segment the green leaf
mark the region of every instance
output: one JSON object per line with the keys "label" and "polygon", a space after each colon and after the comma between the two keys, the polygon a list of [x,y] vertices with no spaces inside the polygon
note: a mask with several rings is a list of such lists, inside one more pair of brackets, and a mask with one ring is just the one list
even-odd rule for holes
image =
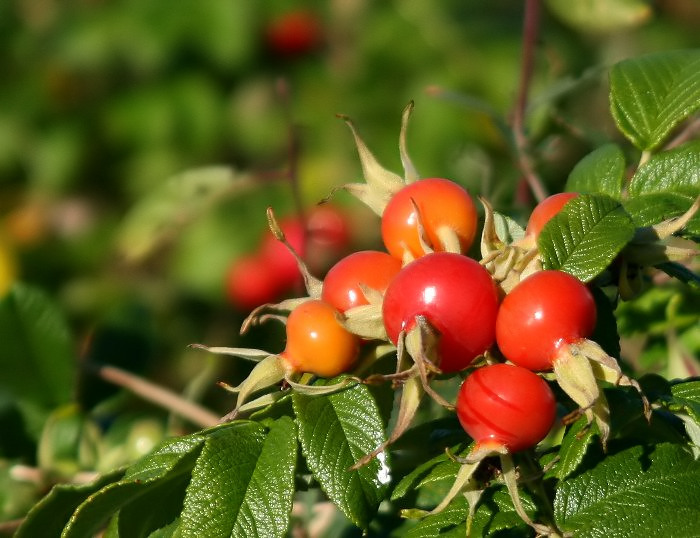
{"label": "green leaf", "polygon": [[33,506],[14,536],[18,538],[34,538],[40,536],[44,538],[60,537],[63,529],[78,506],[82,504],[86,499],[106,486],[120,479],[124,473],[123,469],[100,477],[93,482],[83,485],[55,485],[49,493]]}
{"label": "green leaf", "polygon": [[[437,469],[443,464],[448,463],[453,464],[451,477],[454,478],[459,468],[459,463],[450,461],[447,455],[444,452],[415,467],[412,471],[402,478],[392,491],[391,500],[397,500],[407,495],[408,493],[426,483],[436,479],[435,476],[440,476],[440,479],[445,478]],[[456,453],[457,447],[453,447],[451,452]]]}
{"label": "green leaf", "polygon": [[571,192],[594,194],[606,194],[616,199],[620,199],[624,180],[625,168],[625,160],[621,149],[615,144],[610,143],[598,148],[578,162],[569,175],[565,190]]}
{"label": "green leaf", "polygon": [[[623,201],[623,206],[632,219],[636,227],[652,226],[668,219],[680,216],[686,212],[694,202],[695,196],[668,192],[664,193],[645,194]],[[700,237],[700,214],[696,214],[678,234],[693,237]]]}
{"label": "green leaf", "polygon": [[559,452],[559,461],[554,469],[553,474],[556,478],[562,480],[566,478],[575,471],[578,466],[583,460],[589,445],[595,432],[593,427],[587,427],[587,419],[583,416],[569,427],[563,439]]}
{"label": "green leaf", "polygon": [[460,536],[465,536],[466,528],[465,522],[467,518],[469,510],[468,504],[464,496],[460,495],[454,500],[442,511],[437,514],[426,516],[420,523],[413,527],[405,534],[406,538],[420,538],[428,536],[445,536],[447,531],[458,530]]}
{"label": "green leaf", "polygon": [[385,439],[383,422],[379,409],[366,386],[358,385],[347,390],[327,396],[292,395],[299,431],[299,437],[307,463],[314,476],[328,496],[356,526],[366,529],[375,514],[380,503],[384,499],[390,480],[390,475],[385,452],[358,470],[349,471],[350,467],[362,457],[381,445]]}
{"label": "green leaf", "polygon": [[538,246],[545,269],[557,269],[570,273],[584,282],[588,282],[605,270],[634,235],[635,228],[631,220],[619,202],[606,195],[580,195],[568,202],[564,208],[545,225],[538,238]]}
{"label": "green leaf", "polygon": [[107,519],[123,507],[133,503],[142,503],[142,497],[156,489],[160,491],[167,484],[173,486],[182,484],[183,476],[189,476],[201,449],[204,438],[198,434],[166,441],[156,450],[140,460],[128,469],[123,479],[108,485],[89,497],[76,509],[62,535],[63,538],[91,536],[102,527]]}
{"label": "green leaf", "polygon": [[[507,536],[518,537],[527,537],[532,535],[528,527],[520,518],[515,511],[511,500],[505,487],[490,487],[483,493],[473,518],[470,536],[494,536],[500,531],[509,530]],[[427,516],[420,523],[413,527],[404,535],[408,538],[420,538],[428,536],[453,537],[462,537],[466,535],[466,521],[469,511],[468,503],[465,497],[461,495],[453,500],[445,509],[437,514]],[[521,490],[521,499],[526,512],[532,517],[537,509],[526,491]]]}
{"label": "green leaf", "polygon": [[73,392],[75,361],[75,351],[66,321],[62,313],[41,290],[17,283],[0,302],[0,368],[3,372],[0,378],[0,388],[12,395],[26,416],[32,414],[31,429],[38,429],[43,421],[37,415],[71,401]]}
{"label": "green leaf", "polygon": [[[503,534],[513,538],[532,536],[532,531],[522,520],[515,510],[508,492],[504,485],[494,488],[488,488],[482,495],[472,523],[472,536],[489,536],[500,535],[499,531],[509,531]],[[537,508],[528,492],[520,487],[520,497],[525,510],[531,518],[535,518],[535,513]]]}
{"label": "green leaf", "polygon": [[696,140],[674,149],[656,154],[637,170],[630,182],[629,189],[629,194],[633,197],[645,194],[674,193],[695,199],[700,193],[700,141]]}
{"label": "green leaf", "polygon": [[700,50],[682,50],[651,54],[637,58],[621,61],[613,67],[610,74],[611,89],[610,93],[611,111],[619,129],[641,150],[652,150],[661,144],[673,128],[700,108]]}
{"label": "green leaf", "polygon": [[578,537],[641,536],[688,536],[689,529],[700,529],[700,512],[697,501],[700,497],[700,465],[682,445],[672,444],[661,444],[654,446],[635,446],[608,457],[591,469],[574,478],[560,483],[555,496],[554,508],[556,521],[561,530],[572,532]]}
{"label": "green leaf", "polygon": [[184,537],[219,536],[253,538],[282,537],[286,535],[294,491],[294,478],[297,455],[296,427],[289,417],[284,417],[274,422],[267,434],[265,427],[255,422],[237,421],[211,431],[192,474],[192,479],[188,487],[181,518],[180,534]]}
{"label": "green leaf", "polygon": [[669,407],[673,410],[683,411],[692,417],[696,422],[700,423],[700,381],[690,381],[676,384],[671,387],[671,392],[673,396],[673,404]]}

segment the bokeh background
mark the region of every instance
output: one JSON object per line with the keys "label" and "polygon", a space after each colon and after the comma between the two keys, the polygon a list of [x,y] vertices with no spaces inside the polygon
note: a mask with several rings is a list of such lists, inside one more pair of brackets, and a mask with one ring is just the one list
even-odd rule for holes
{"label": "bokeh background", "polygon": [[[227,278],[233,262],[258,248],[266,226],[265,209],[270,205],[280,217],[309,211],[338,185],[362,179],[352,135],[336,114],[349,114],[382,164],[400,173],[398,140],[401,112],[411,99],[416,103],[408,134],[409,151],[422,175],[451,178],[523,223],[535,202],[517,168],[508,128],[520,81],[523,2],[460,0],[327,1],[193,0],[5,0],[0,3],[0,293],[17,282],[38,290],[58,309],[76,349],[76,370],[89,361],[114,364],[165,385],[224,413],[233,399],[214,384],[219,378],[235,384],[248,370],[234,360],[209,357],[187,347],[191,342],[281,350],[279,329],[265,327],[240,337],[237,330],[247,312],[227,296]],[[560,191],[573,164],[603,141],[618,137],[608,111],[607,66],[642,53],[700,46],[700,4],[695,0],[593,0],[585,2],[543,1],[526,124],[534,162],[549,192]],[[189,428],[154,407],[81,373],[71,396],[79,406],[67,414],[93,413],[102,435],[109,431],[121,443],[139,419],[151,420],[157,436]],[[19,517],[40,491],[30,488],[20,496],[6,470],[17,459],[33,465],[41,425],[49,410],[39,414],[35,426],[7,427],[18,420],[11,389],[0,389],[1,519]],[[332,201],[347,220],[350,238],[331,253],[336,257],[352,249],[378,247],[378,219],[341,192]],[[642,367],[659,371],[667,366],[661,356],[639,353]],[[663,309],[674,293],[648,298],[646,312]],[[101,471],[128,458],[120,453],[101,466]],[[13,369],[17,357],[3,357],[3,367]],[[691,349],[700,339],[697,330],[687,338]],[[6,326],[1,333],[5,342],[15,336]],[[117,415],[124,424],[121,434],[113,426]],[[333,260],[321,257],[319,273]]]}

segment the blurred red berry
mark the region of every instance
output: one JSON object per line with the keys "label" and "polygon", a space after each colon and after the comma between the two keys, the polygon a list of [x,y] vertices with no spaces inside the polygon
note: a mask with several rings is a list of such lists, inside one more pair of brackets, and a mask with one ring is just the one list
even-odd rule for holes
{"label": "blurred red berry", "polygon": [[341,210],[334,206],[329,204],[322,204],[314,207],[309,213],[307,219],[307,228],[309,232],[310,241],[322,248],[326,248],[335,252],[342,252],[346,250],[350,242],[351,234],[347,217]]}
{"label": "blurred red berry", "polygon": [[272,52],[281,56],[288,57],[300,56],[316,50],[321,42],[321,25],[317,16],[314,12],[298,10],[286,13],[271,21],[267,29],[266,36],[267,45]]}
{"label": "blurred red berry", "polygon": [[[278,240],[268,231],[263,238],[260,250],[260,257],[274,270],[281,289],[288,290],[298,284],[301,280],[301,273],[298,268],[296,260],[285,244]],[[293,217],[282,220],[279,224],[288,242],[301,257],[305,256],[306,251],[304,226],[299,218]]]}
{"label": "blurred red berry", "polygon": [[227,272],[226,279],[226,294],[229,301],[240,310],[249,311],[263,304],[276,301],[282,291],[275,268],[258,254],[242,256],[234,261]]}

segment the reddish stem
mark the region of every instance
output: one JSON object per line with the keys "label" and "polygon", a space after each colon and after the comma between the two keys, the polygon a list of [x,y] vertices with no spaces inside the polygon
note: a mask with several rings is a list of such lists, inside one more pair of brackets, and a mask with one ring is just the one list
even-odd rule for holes
{"label": "reddish stem", "polygon": [[523,44],[521,62],[521,68],[518,92],[515,106],[512,117],[512,126],[517,154],[518,164],[533,194],[538,202],[547,197],[547,192],[535,170],[534,165],[528,151],[529,143],[524,128],[525,110],[526,112],[530,84],[534,66],[534,57],[535,45],[539,29],[540,0],[525,0],[525,7],[523,29]]}

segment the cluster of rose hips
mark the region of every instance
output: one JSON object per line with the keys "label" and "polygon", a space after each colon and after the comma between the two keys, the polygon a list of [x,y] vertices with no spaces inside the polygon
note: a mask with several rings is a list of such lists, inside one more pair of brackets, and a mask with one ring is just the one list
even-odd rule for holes
{"label": "cluster of rose hips", "polygon": [[[466,256],[477,234],[477,212],[471,196],[460,185],[443,178],[420,178],[405,150],[405,131],[412,106],[404,112],[399,148],[405,173],[403,178],[381,167],[346,117],[358,149],[366,182],[342,186],[381,216],[381,235],[386,251],[359,251],[338,260],[321,282],[310,273],[286,231],[269,214],[272,233],[290,247],[303,273],[308,297],[291,299],[255,310],[243,326],[275,318],[286,324],[286,347],[280,354],[232,348],[206,348],[260,361],[242,385],[230,389],[239,393],[235,414],[273,402],[274,392],[247,403],[249,396],[284,379],[292,389],[312,394],[342,389],[351,383],[389,381],[403,388],[397,425],[386,443],[358,462],[361,466],[387,447],[407,428],[424,393],[451,410],[455,408],[460,422],[475,443],[464,463],[469,471],[458,479],[464,481],[484,457],[497,454],[502,458],[505,480],[520,516],[540,531],[525,515],[518,498],[510,454],[533,447],[547,435],[554,423],[556,402],[549,384],[538,374],[552,371],[563,390],[581,407],[581,412],[599,427],[603,443],[608,438],[608,407],[596,379],[638,387],[637,383],[622,374],[617,363],[589,338],[596,324],[596,306],[589,288],[575,277],[557,270],[542,270],[535,241],[542,227],[577,194],[559,194],[544,200],[533,212],[523,238],[509,244],[502,242],[495,231],[493,211],[483,199],[486,214],[481,241],[481,261]],[[455,406],[445,400],[429,386],[434,375],[461,372],[473,367],[462,384]],[[395,349],[397,357],[396,373],[363,377],[369,363]],[[334,385],[313,386],[314,376],[329,377],[350,374]]]}

